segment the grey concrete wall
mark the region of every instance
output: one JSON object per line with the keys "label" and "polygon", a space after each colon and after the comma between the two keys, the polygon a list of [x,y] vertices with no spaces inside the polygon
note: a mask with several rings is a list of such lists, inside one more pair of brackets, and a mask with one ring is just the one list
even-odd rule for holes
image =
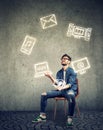
{"label": "grey concrete wall", "polygon": [[[34,78],[34,67],[33,65],[39,62],[47,61],[51,70],[52,70],[54,76],[61,67],[60,62],[60,57],[65,53],[69,54],[72,57],[73,61],[84,57],[88,57],[91,67],[86,73],[82,75],[78,74],[80,88],[79,105],[81,109],[98,110],[103,110],[103,78],[103,72],[102,68],[103,62],[103,56],[102,52],[103,46],[103,33],[102,29],[103,25],[103,12],[101,2],[94,0],[59,0],[0,0],[0,110],[39,110],[40,95],[43,91],[47,91],[53,89],[52,85],[49,79],[45,77],[38,78]],[[70,22],[74,23],[83,27],[90,27],[93,29],[90,41],[88,42],[82,39],[78,39],[71,37],[70,38],[66,37],[67,28]],[[25,37],[27,34],[37,38],[37,41],[30,56],[24,54],[20,52],[20,49]],[[47,29],[43,30],[41,27],[40,20],[41,17],[46,16],[55,13],[58,22],[57,26]],[[49,100],[47,109],[52,111],[53,107],[53,100]]]}

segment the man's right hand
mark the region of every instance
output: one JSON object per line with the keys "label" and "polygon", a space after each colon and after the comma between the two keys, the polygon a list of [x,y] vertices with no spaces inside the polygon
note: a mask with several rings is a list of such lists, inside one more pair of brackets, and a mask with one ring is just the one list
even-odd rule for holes
{"label": "man's right hand", "polygon": [[43,73],[45,74],[45,76],[49,77],[49,78],[53,76],[50,74],[52,73],[48,72]]}
{"label": "man's right hand", "polygon": [[47,75],[48,79],[49,77],[52,82],[53,83],[55,83],[55,79],[54,78],[50,72],[46,72],[44,73],[46,77]]}

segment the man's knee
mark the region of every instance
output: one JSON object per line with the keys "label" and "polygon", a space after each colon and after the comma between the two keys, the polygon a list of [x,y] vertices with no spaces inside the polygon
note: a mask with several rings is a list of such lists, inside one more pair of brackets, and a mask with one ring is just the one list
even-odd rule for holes
{"label": "man's knee", "polygon": [[44,91],[41,95],[45,96],[46,95],[48,94],[45,92]]}
{"label": "man's knee", "polygon": [[67,93],[67,94],[71,96],[72,95],[74,95],[74,92],[70,91]]}
{"label": "man's knee", "polygon": [[72,93],[68,93],[67,95],[68,99],[72,99],[75,100],[75,95]]}

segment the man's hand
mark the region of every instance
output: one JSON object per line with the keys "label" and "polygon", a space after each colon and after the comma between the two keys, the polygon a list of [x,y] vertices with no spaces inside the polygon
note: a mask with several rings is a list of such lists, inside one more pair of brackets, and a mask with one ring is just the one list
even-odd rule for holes
{"label": "man's hand", "polygon": [[50,81],[51,79],[52,83],[55,83],[55,80],[50,72],[46,72],[44,73],[46,77],[47,76],[49,79],[50,77]]}
{"label": "man's hand", "polygon": [[58,86],[58,90],[61,91],[63,88],[60,86]]}
{"label": "man's hand", "polygon": [[58,90],[61,91],[63,88],[60,86],[55,85],[54,87]]}
{"label": "man's hand", "polygon": [[71,86],[67,85],[63,86],[54,85],[55,88],[60,91],[64,89],[67,89]]}
{"label": "man's hand", "polygon": [[49,77],[49,78],[53,76],[50,74],[52,73],[48,72],[43,73],[45,74],[45,76]]}

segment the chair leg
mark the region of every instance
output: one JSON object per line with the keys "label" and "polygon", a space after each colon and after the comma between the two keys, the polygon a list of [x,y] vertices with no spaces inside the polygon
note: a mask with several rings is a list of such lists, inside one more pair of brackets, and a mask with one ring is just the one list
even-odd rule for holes
{"label": "chair leg", "polygon": [[55,120],[57,108],[57,100],[55,100],[54,111],[54,120]]}
{"label": "chair leg", "polygon": [[64,100],[64,111],[66,117],[66,100]]}
{"label": "chair leg", "polygon": [[80,112],[79,107],[77,101],[76,103],[76,107],[78,115],[79,116],[80,116]]}

